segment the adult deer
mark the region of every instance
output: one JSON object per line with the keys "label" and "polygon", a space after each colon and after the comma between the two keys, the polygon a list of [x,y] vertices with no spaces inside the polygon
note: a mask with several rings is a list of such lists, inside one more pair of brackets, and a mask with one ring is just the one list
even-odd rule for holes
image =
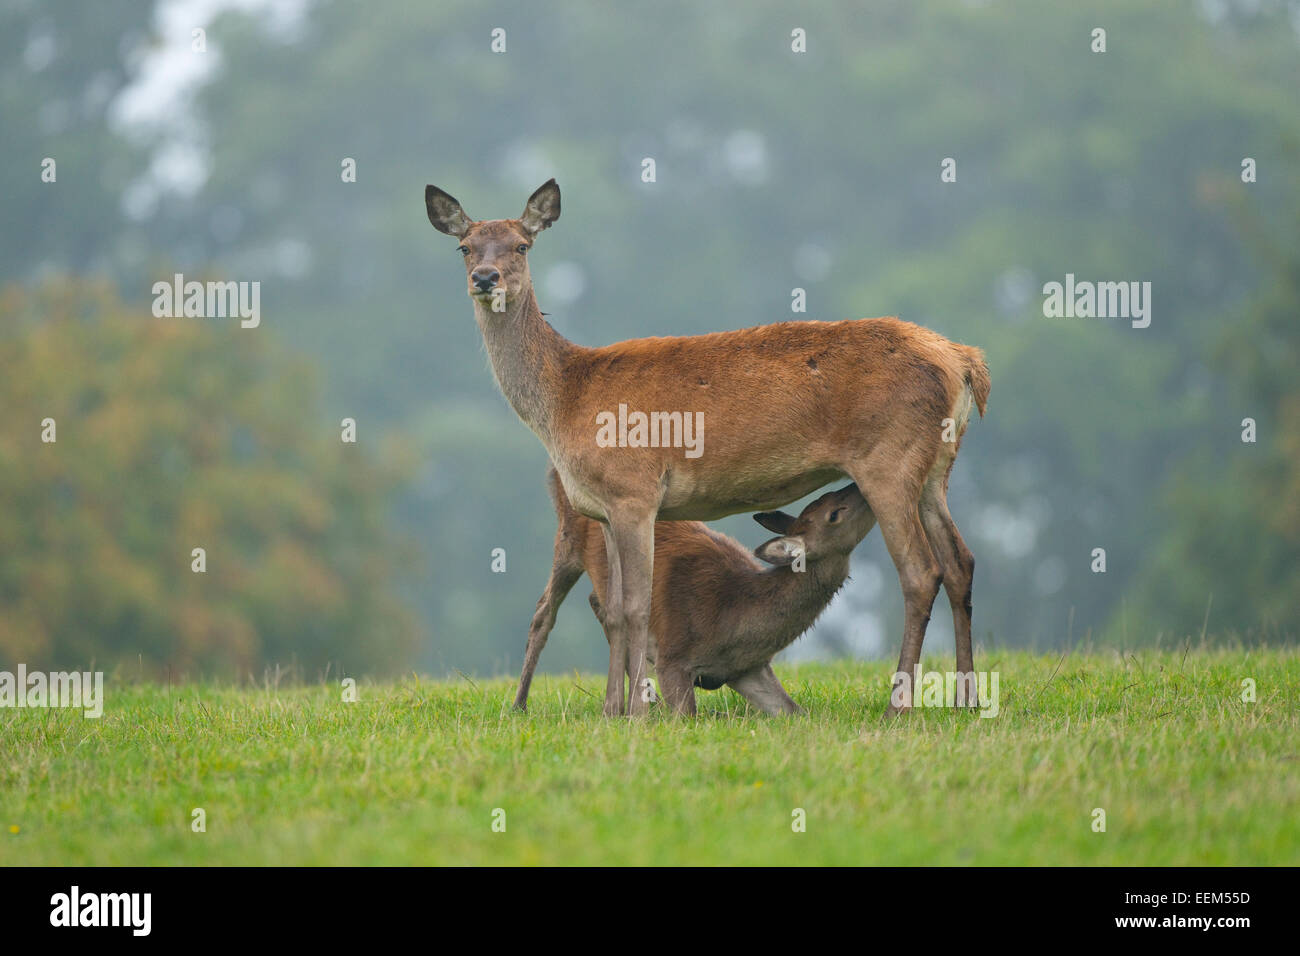
{"label": "adult deer", "polygon": [[[851,552],[875,525],[874,516],[856,486],[850,485],[810,502],[797,517],[779,511],[753,515],[756,521],[777,535],[751,553],[737,541],[695,521],[667,521],[656,525],[652,606],[650,625],[659,689],[667,705],[680,714],[696,714],[694,687],[714,690],[726,683],[761,711],[773,715],[800,712],[771,669],[772,658],[809,629],[847,579]],[[531,624],[515,708],[525,709],[532,678],[562,601],[584,572],[592,579],[591,605],[602,625],[608,585],[608,563],[600,523],[574,512],[553,468],[547,478],[558,521],[552,570]]]}
{"label": "adult deer", "polygon": [[[739,512],[773,510],[845,475],[858,485],[874,512],[899,576],[905,603],[904,630],[891,712],[911,707],[911,688],[902,675],[914,675],[934,599],[942,582],[954,613],[958,672],[974,674],[970,620],[973,559],[946,507],[947,480],[973,406],[983,415],[991,381],[981,352],[896,318],[792,322],[695,336],[636,339],[598,348],[581,347],[560,336],[542,317],[533,289],[527,256],[537,236],[560,217],[560,191],[553,178],[533,193],[519,218],[474,222],[451,195],[432,185],[425,187],[426,212],[434,228],[458,239],[468,278],[468,291],[496,381],[514,410],[542,441],[575,510],[601,522],[610,568],[604,615],[611,653],[604,708],[608,716],[624,713],[624,672],[632,679],[627,711],[640,716],[649,708],[646,668],[656,519],[708,520]],[[707,445],[683,451],[680,441],[646,441],[645,428],[622,429],[627,408],[641,414],[678,412],[707,427]],[[618,412],[618,441],[610,445],[609,421]]]}

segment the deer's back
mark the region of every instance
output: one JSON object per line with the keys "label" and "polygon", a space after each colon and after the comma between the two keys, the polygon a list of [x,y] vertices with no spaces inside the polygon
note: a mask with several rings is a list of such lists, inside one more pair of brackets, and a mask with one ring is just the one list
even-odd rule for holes
{"label": "deer's back", "polygon": [[[829,322],[791,322],[696,336],[634,339],[595,349],[576,348],[567,359],[557,408],[563,411],[558,452],[568,476],[582,489],[608,486],[612,468],[629,488],[663,487],[660,518],[710,519],[737,512],[778,507],[844,475],[843,465],[883,445],[885,453],[934,457],[940,451],[941,433],[937,425],[957,407],[967,383],[969,350],[928,329],[890,317]],[[699,422],[702,436],[698,455],[688,456],[684,447],[598,447],[599,415],[618,415],[621,406],[629,413],[682,413]],[[585,513],[600,514],[597,501],[581,501]]]}

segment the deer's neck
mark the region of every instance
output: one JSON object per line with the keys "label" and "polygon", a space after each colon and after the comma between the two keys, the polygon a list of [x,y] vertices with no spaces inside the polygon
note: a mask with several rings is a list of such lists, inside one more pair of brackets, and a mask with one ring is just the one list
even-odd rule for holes
{"label": "deer's neck", "polygon": [[774,654],[788,645],[810,628],[845,582],[849,569],[849,556],[829,556],[817,561],[810,561],[803,572],[796,572],[789,566],[765,570],[758,575],[761,593],[753,603],[754,607],[763,609],[749,631],[751,641],[766,654]]}
{"label": "deer's neck", "polygon": [[843,585],[849,570],[849,555],[835,555],[808,562],[804,571],[796,573],[792,567],[785,567],[782,582],[786,592],[786,597],[790,604],[811,612],[814,618],[830,601]]}
{"label": "deer's neck", "polygon": [[475,317],[482,334],[497,384],[516,413],[548,446],[552,428],[552,398],[561,381],[566,358],[576,347],[544,320],[531,286],[525,295],[501,313],[492,312],[489,306],[479,301],[474,302]]}

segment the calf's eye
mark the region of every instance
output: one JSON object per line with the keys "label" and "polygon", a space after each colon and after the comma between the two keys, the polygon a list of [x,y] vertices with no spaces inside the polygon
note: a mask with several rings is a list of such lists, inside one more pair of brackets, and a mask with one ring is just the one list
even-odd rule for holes
{"label": "calf's eye", "polygon": [[528,245],[524,244],[520,244],[517,248],[517,252],[521,254],[525,254],[528,250]]}
{"label": "calf's eye", "polygon": [[459,246],[457,251],[463,256],[467,256],[470,251],[468,247],[464,245]]}

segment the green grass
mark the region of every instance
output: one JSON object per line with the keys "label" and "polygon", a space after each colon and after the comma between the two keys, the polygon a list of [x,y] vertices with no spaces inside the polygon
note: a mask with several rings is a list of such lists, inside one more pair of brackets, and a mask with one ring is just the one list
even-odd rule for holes
{"label": "green grass", "polygon": [[[170,687],[108,680],[104,715],[96,721],[69,710],[0,710],[0,864],[91,864],[1293,864],[1300,863],[1299,655],[1296,651],[1236,649],[1045,656],[995,651],[977,656],[977,667],[1000,672],[1001,714],[989,720],[949,709],[919,710],[900,720],[883,721],[888,663],[784,667],[777,671],[808,715],[780,720],[753,714],[733,692],[700,693],[701,718],[689,722],[658,714],[641,723],[601,718],[597,677],[540,677],[527,716],[510,711],[511,680],[361,684],[361,701],[344,705],[337,684],[270,690],[195,684]],[[190,831],[194,807],[206,810],[206,833]],[[1256,680],[1257,702],[1241,702],[1241,681]],[[1092,831],[1094,807],[1106,811],[1106,833]],[[491,830],[493,809],[506,811],[506,832]],[[806,812],[806,832],[792,832],[793,809]],[[931,656],[926,668],[948,668],[951,658]]]}

